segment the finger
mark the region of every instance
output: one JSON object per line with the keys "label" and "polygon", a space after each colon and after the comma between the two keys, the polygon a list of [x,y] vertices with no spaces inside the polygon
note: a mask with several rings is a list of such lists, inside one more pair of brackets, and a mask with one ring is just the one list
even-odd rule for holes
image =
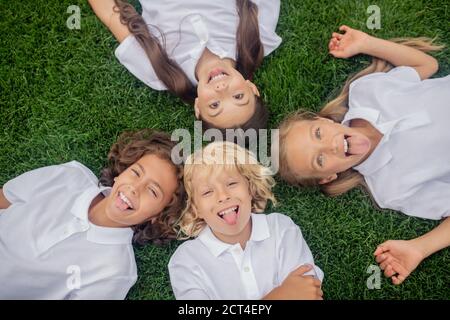
{"label": "finger", "polygon": [[392,265],[388,265],[385,270],[384,273],[385,276],[389,278],[395,275],[396,273],[394,269],[393,270]]}
{"label": "finger", "polygon": [[351,29],[347,26],[345,25],[343,25],[339,27],[339,30],[342,31],[346,32]]}
{"label": "finger", "polygon": [[379,245],[378,246],[374,253],[375,256],[377,256],[385,252],[389,251],[388,247],[386,245],[387,242],[383,243]]}
{"label": "finger", "polygon": [[393,276],[392,279],[393,284],[398,285],[400,285],[406,278],[400,275],[396,276]]}
{"label": "finger", "polygon": [[320,289],[318,289],[316,293],[318,297],[323,297],[323,291]]}
{"label": "finger", "polygon": [[291,274],[296,275],[302,275],[307,272],[311,270],[312,268],[312,266],[308,264],[304,264],[306,265],[303,265],[294,270]]}
{"label": "finger", "polygon": [[315,278],[313,282],[313,285],[320,288],[321,286],[321,281],[319,279]]}
{"label": "finger", "polygon": [[395,259],[392,257],[390,256],[387,258],[379,265],[380,269],[385,270],[388,265],[392,263]]}
{"label": "finger", "polygon": [[388,257],[388,255],[386,254],[381,254],[377,255],[375,259],[378,264],[379,262],[379,264],[386,260]]}
{"label": "finger", "polygon": [[333,32],[332,35],[332,37],[337,39],[340,40],[342,39],[343,35],[335,32]]}
{"label": "finger", "polygon": [[406,278],[410,273],[407,269],[398,262],[394,260],[395,261],[392,261],[391,265],[395,271],[397,273],[403,277],[404,278]]}

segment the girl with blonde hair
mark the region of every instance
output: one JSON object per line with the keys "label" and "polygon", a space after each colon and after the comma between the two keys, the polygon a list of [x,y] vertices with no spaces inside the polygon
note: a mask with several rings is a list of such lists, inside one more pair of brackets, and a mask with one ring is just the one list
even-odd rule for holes
{"label": "girl with blonde hair", "polygon": [[188,198],[186,207],[178,224],[181,238],[195,237],[180,245],[169,261],[169,271],[172,286],[176,299],[321,299],[322,293],[320,288],[324,273],[314,264],[313,257],[298,226],[287,216],[277,213],[266,215],[262,213],[268,201],[275,203],[275,199],[271,190],[274,184],[274,180],[269,169],[260,165],[249,151],[233,143],[227,142],[214,142],[190,155],[186,162],[184,181]]}
{"label": "girl with blonde hair", "polygon": [[427,38],[382,40],[346,26],[340,26],[341,33],[333,33],[329,45],[330,54],[339,58],[348,58],[360,53],[367,54],[374,57],[371,65],[348,80],[339,96],[327,104],[318,115],[310,112],[298,112],[286,119],[280,126],[280,175],[288,182],[302,186],[320,185],[326,194],[335,196],[359,186],[367,189],[379,207],[397,210],[409,215],[428,219],[445,219],[440,226],[423,236],[409,241],[388,241],[380,245],[375,252],[376,259],[387,277],[391,277],[394,284],[401,284],[425,257],[450,245],[450,219],[446,219],[450,214],[450,132],[448,128],[450,92],[450,75],[442,78],[429,79],[438,69],[438,62],[425,52],[442,49]]}

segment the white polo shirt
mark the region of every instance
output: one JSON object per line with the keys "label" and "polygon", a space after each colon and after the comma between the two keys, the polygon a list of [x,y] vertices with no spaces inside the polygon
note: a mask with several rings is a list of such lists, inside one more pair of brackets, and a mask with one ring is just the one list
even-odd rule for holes
{"label": "white polo shirt", "polygon": [[[205,48],[222,58],[230,58],[236,60],[236,32],[239,20],[235,0],[218,1],[204,0],[141,0],[142,16],[149,27],[149,31],[163,43],[170,58],[174,59],[180,66],[194,85],[198,85],[195,76],[195,68],[199,59]],[[133,75],[150,87],[157,90],[166,90],[165,86],[158,78],[146,54],[133,35],[129,35],[115,50],[116,57]],[[258,15],[260,38],[264,48],[264,55],[268,55],[280,45],[281,39],[275,31],[279,16],[280,0],[252,0],[258,7]],[[161,38],[161,31],[164,35],[165,43]]]}
{"label": "white polo shirt", "polygon": [[357,80],[350,85],[349,109],[343,121],[347,126],[350,120],[360,118],[368,121],[384,135],[382,139],[371,155],[363,163],[353,168],[363,175],[376,202],[381,207],[400,211],[408,215],[430,219],[441,219],[450,215],[450,76],[422,81],[413,67],[396,67],[388,73],[373,73]]}
{"label": "white polo shirt", "polygon": [[[261,299],[273,289],[281,284],[294,269],[304,264],[314,265],[314,260],[310,250],[298,226],[288,217],[282,214],[274,213],[267,215],[261,214],[252,214],[252,229],[251,236],[243,251],[239,243],[234,245],[225,243],[216,238],[208,226],[204,228],[196,239],[187,241],[178,247],[169,262],[169,271],[172,288],[176,299],[211,299],[215,300],[230,299]],[[323,273],[319,267],[314,266],[314,271],[308,272],[322,281]]]}
{"label": "white polo shirt", "polygon": [[76,161],[33,170],[7,182],[3,187],[4,195],[11,204],[9,208],[0,211],[0,299],[124,299],[127,293],[137,279],[137,272],[133,249],[131,244],[133,233],[131,228],[109,228],[97,226],[88,221],[88,209],[93,199],[101,192],[108,192],[111,188],[97,187],[98,180],[90,170]]}

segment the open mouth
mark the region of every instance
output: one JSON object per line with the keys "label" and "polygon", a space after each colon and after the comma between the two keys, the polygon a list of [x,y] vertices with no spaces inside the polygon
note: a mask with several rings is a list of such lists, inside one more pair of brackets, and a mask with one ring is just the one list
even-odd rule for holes
{"label": "open mouth", "polygon": [[130,211],[134,210],[134,208],[133,204],[129,199],[123,192],[119,192],[117,198],[116,196],[115,204],[118,209],[122,211]]}
{"label": "open mouth", "polygon": [[237,222],[238,217],[239,213],[239,206],[233,206],[231,207],[230,207],[217,213],[217,215],[221,218],[229,225],[235,225]]}
{"label": "open mouth", "polygon": [[366,154],[369,150],[371,145],[370,140],[366,137],[362,135],[344,135],[343,144],[343,150],[346,158],[354,155],[358,155],[360,156]]}
{"label": "open mouth", "polygon": [[227,74],[227,73],[220,69],[214,69],[214,70],[210,72],[208,80],[208,84],[209,83],[212,81],[224,78],[230,75]]}

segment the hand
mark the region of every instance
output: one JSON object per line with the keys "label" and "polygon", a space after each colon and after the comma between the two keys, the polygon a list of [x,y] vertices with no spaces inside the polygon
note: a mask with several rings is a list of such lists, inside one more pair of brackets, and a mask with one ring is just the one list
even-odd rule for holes
{"label": "hand", "polygon": [[329,44],[329,51],[334,57],[341,58],[348,58],[358,54],[364,52],[364,48],[369,40],[370,36],[367,34],[361,31],[353,29],[344,25],[339,28],[339,30],[344,32],[344,34],[333,32]]}
{"label": "hand", "polygon": [[425,257],[417,245],[413,240],[406,241],[400,240],[389,240],[378,246],[374,254],[376,257],[376,261],[380,264],[380,268],[384,271],[385,276],[391,278],[393,283],[397,285],[401,284],[417,267]]}
{"label": "hand", "polygon": [[276,299],[289,300],[322,300],[323,293],[321,289],[321,281],[312,276],[304,275],[308,271],[312,270],[313,267],[309,265],[303,265],[298,268],[289,274],[282,284],[273,291],[276,295]]}

